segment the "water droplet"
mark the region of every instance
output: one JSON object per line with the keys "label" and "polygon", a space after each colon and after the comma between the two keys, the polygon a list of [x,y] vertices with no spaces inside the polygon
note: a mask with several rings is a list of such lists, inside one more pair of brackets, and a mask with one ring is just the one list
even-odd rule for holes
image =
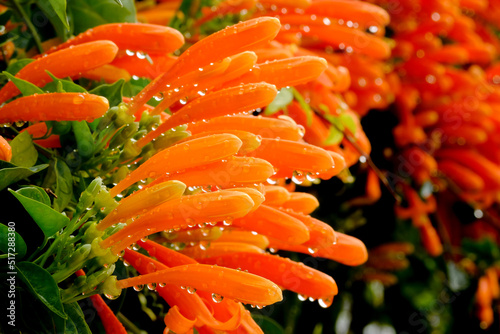
{"label": "water droplet", "polygon": [[73,99],[73,103],[77,105],[78,105],[82,104],[85,100],[85,96],[83,94],[80,94],[76,95]]}
{"label": "water droplet", "polygon": [[323,308],[327,308],[330,307],[333,301],[333,298],[331,297],[325,297],[327,298],[322,298],[318,299],[318,301],[319,305]]}
{"label": "water droplet", "polygon": [[186,291],[190,294],[194,294],[196,291],[196,289],[192,287],[186,287]]}
{"label": "water droplet", "polygon": [[212,293],[212,299],[215,303],[219,303],[222,302],[223,298],[224,297],[216,293]]}
{"label": "water droplet", "polygon": [[156,290],[157,284],[155,283],[149,283],[147,286],[149,290],[153,291]]}
{"label": "water droplet", "polygon": [[111,300],[115,300],[120,296],[119,294],[117,295],[106,294],[108,293],[104,294],[106,298],[110,299]]}
{"label": "water droplet", "polygon": [[143,290],[144,286],[145,285],[140,284],[142,285],[139,285],[133,286],[133,289],[138,292]]}

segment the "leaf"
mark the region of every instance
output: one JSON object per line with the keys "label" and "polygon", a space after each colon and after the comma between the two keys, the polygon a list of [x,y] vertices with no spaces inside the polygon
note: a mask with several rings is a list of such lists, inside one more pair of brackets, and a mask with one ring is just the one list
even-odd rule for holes
{"label": "leaf", "polygon": [[342,132],[338,130],[335,126],[331,125],[329,129],[329,134],[327,138],[323,144],[326,146],[333,145],[335,145],[341,142],[344,136]]}
{"label": "leaf", "polygon": [[126,82],[123,87],[123,96],[130,97],[132,97],[136,95],[144,88],[149,84],[151,80],[146,78],[132,78],[132,79]]}
{"label": "leaf", "polygon": [[292,102],[294,97],[291,89],[285,87],[280,90],[274,100],[266,107],[265,111],[265,115],[272,115],[280,110],[284,109]]}
{"label": "leaf", "polygon": [[26,131],[22,132],[13,139],[10,144],[12,148],[12,157],[11,162],[16,165],[24,167],[30,167],[34,166],[38,158],[38,153],[35,148],[32,139],[31,135]]}
{"label": "leaf", "polygon": [[47,238],[53,235],[60,230],[69,223],[69,218],[46,205],[31,198],[22,195],[14,191],[9,189],[10,192],[17,198],[24,208],[29,214],[41,229]]}
{"label": "leaf", "polygon": [[29,168],[25,167],[16,166],[10,163],[4,161],[0,161],[0,190],[1,190],[12,184],[30,176],[41,171],[49,166],[48,164],[44,164],[35,166]]}
{"label": "leaf", "polygon": [[30,187],[25,187],[18,190],[16,192],[24,196],[32,199],[42,203],[50,207],[51,206],[51,202],[49,197],[47,193],[46,193],[44,189],[36,186],[28,186]]}
{"label": "leaf", "polygon": [[67,39],[70,35],[70,28],[66,11],[66,0],[36,0],[37,5],[43,13],[50,21],[53,27],[57,34],[63,41]]}
{"label": "leaf", "polygon": [[87,334],[92,334],[89,327],[86,322],[84,314],[77,302],[74,302],[69,304],[64,304],[64,309],[67,315],[68,315],[68,319],[66,323],[66,332],[70,333]]}
{"label": "leaf", "polygon": [[54,201],[53,205],[55,210],[60,212],[64,210],[71,199],[73,186],[73,180],[71,172],[69,168],[65,162],[59,159],[55,159],[54,168],[55,173],[56,177],[56,181],[55,194],[57,197]]}
{"label": "leaf", "polygon": [[121,79],[112,84],[103,84],[90,91],[89,93],[97,95],[103,96],[108,99],[110,107],[116,106],[122,102],[122,98],[123,94],[122,95],[123,88],[125,81]]}
{"label": "leaf", "polygon": [[59,288],[49,272],[42,268],[30,262],[21,262],[16,265],[18,270],[18,274],[21,279],[27,286],[31,293],[45,305],[54,313],[64,319],[68,318],[64,310],[60,297]]}
{"label": "leaf", "polygon": [[46,73],[51,77],[53,81],[46,84],[43,88],[44,92],[57,92],[58,90],[59,85],[62,86],[62,90],[65,92],[72,92],[87,93],[86,89],[70,80],[60,79],[54,76],[53,74],[46,70]]}
{"label": "leaf", "polygon": [[23,68],[28,64],[34,61],[34,59],[20,59],[22,60],[13,61],[10,63],[6,70],[6,72],[8,72],[13,75],[15,75]]}
{"label": "leaf", "polygon": [[[66,13],[66,0],[43,0],[42,2],[46,4],[50,4],[53,10],[53,13],[55,13],[65,27],[65,28],[69,30],[69,25]],[[40,3],[40,1],[36,2]],[[50,15],[49,18],[50,20]]]}
{"label": "leaf", "polygon": [[42,94],[45,92],[35,85],[25,80],[18,78],[6,71],[3,71],[2,74],[12,81],[12,82],[19,90],[22,94],[24,96],[28,96],[36,94]]}
{"label": "leaf", "polygon": [[114,0],[68,0],[68,12],[70,12],[73,20],[75,35],[85,31],[90,28],[107,23],[120,22],[137,22],[136,14],[133,0],[122,0],[123,7],[117,6]]}
{"label": "leaf", "polygon": [[[26,243],[20,234],[15,231],[9,231],[9,227],[1,223],[0,224],[0,250],[8,256],[13,253],[18,255],[15,257],[21,258],[25,256],[27,251],[27,247]],[[12,234],[8,233],[14,233],[14,247],[10,246],[9,248],[9,238],[12,238]],[[9,250],[13,250],[13,252],[9,252]],[[15,225],[14,228],[15,230]]]}

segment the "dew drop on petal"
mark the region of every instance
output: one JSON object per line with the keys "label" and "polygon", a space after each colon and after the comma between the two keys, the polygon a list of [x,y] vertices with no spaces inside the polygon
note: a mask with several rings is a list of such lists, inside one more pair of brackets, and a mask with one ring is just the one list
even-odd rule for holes
{"label": "dew drop on petal", "polygon": [[215,303],[219,303],[222,302],[222,301],[224,297],[219,294],[216,293],[212,293],[212,299]]}
{"label": "dew drop on petal", "polygon": [[138,292],[143,290],[144,286],[145,285],[140,284],[142,285],[139,285],[133,286],[133,289]]}
{"label": "dew drop on petal", "polygon": [[192,287],[186,287],[186,291],[190,294],[194,294],[196,291],[196,289]]}

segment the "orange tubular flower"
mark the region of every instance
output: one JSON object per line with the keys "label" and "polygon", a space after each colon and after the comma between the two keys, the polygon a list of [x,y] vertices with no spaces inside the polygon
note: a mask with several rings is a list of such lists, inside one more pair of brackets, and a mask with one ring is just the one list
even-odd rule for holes
{"label": "orange tubular flower", "polygon": [[[267,62],[260,60],[254,50],[262,55],[282,28],[277,18],[259,17],[229,27],[195,43],[177,58],[166,55],[182,46],[183,36],[170,28],[137,24],[109,24],[86,32],[53,49],[21,70],[16,76],[40,86],[48,81],[46,68],[59,77],[81,77],[80,73],[95,69],[102,77],[103,65],[117,66],[134,75],[145,72],[153,81],[134,97],[117,107],[127,117],[143,120],[153,115],[161,115],[158,126],[147,134],[141,131],[127,142],[120,157],[116,183],[109,191],[108,204],[97,213],[97,222],[85,226],[83,239],[92,244],[92,256],[107,263],[121,256],[125,263],[134,267],[140,275],[120,280],[110,279],[102,289],[115,293],[124,288],[147,285],[158,292],[171,307],[165,318],[166,329],[179,333],[192,333],[194,327],[201,333],[262,333],[240,302],[261,306],[279,302],[283,298],[279,286],[318,300],[323,307],[329,307],[338,291],[334,278],[299,263],[265,253],[267,248],[296,251],[335,260],[348,265],[359,265],[367,260],[367,249],[360,240],[334,231],[329,225],[308,215],[320,205],[314,196],[271,184],[285,184],[285,178],[292,178],[299,183],[319,178],[328,179],[340,173],[347,163],[341,153],[351,150],[353,158],[361,155],[346,143],[306,143],[303,138],[308,118],[289,116],[282,110],[272,117],[251,115],[256,109],[265,108],[275,100],[278,88],[296,85],[297,98],[304,97],[310,100],[315,118],[330,126],[343,119],[344,133],[357,146],[369,153],[370,145],[363,132],[357,115],[348,108],[338,91],[348,88],[349,78],[346,70],[306,51],[290,52],[291,56]],[[102,116],[110,107],[104,98],[90,94],[68,93],[54,93],[21,97],[0,108],[0,122],[51,120],[93,120]],[[378,35],[365,33],[363,26],[353,29],[335,26],[330,29],[311,30],[325,42],[332,41],[331,32],[341,31],[347,37],[364,36],[377,57],[385,57],[388,47]],[[69,72],[60,72],[56,60],[68,61],[76,51],[84,52],[88,48],[96,58],[85,64],[74,64]],[[149,53],[158,66],[137,69],[136,59],[122,53],[115,59],[119,49]],[[279,7],[305,9],[313,5],[310,1],[279,1]],[[365,14],[363,24],[372,16],[378,20],[382,14],[371,5],[360,9]],[[0,92],[6,102],[18,93],[12,83]],[[0,137],[0,158],[10,160],[9,145]],[[40,125],[32,125],[26,131],[35,135],[47,129]],[[145,105],[153,96],[163,101],[155,108]],[[149,256],[132,251],[138,245],[148,251]],[[161,246],[154,241],[171,243],[178,251]],[[296,17],[290,15],[283,18],[294,24]],[[263,12],[268,11],[268,2],[263,1]],[[345,2],[332,0],[337,6]],[[386,21],[377,24],[381,30]]]}

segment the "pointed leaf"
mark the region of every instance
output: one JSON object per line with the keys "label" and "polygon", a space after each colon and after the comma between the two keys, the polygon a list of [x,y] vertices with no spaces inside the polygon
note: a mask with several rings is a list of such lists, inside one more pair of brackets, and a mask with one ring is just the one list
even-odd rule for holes
{"label": "pointed leaf", "polygon": [[30,262],[21,262],[16,265],[20,279],[26,284],[30,292],[44,304],[51,311],[64,319],[68,318],[65,312],[61,301],[59,288],[49,272],[42,268]]}
{"label": "pointed leaf", "polygon": [[82,310],[77,302],[74,302],[70,304],[64,304],[64,309],[67,315],[68,315],[68,319],[66,323],[66,332],[70,333],[85,334],[91,334],[90,329],[85,320],[85,317]]}
{"label": "pointed leaf", "polygon": [[27,96],[37,94],[43,94],[44,92],[40,88],[33,84],[25,80],[18,78],[6,71],[4,71],[1,73],[9,78],[19,90],[23,96]]}
{"label": "pointed leaf", "polygon": [[92,90],[88,93],[103,96],[108,99],[110,108],[111,107],[115,106],[122,102],[122,98],[123,94],[122,93],[123,87],[125,80],[121,79],[112,84],[103,84]]}
{"label": "pointed leaf", "polygon": [[17,166],[0,160],[0,190],[4,189],[9,185],[19,181],[32,175],[48,167],[48,164],[44,164],[31,167],[27,168],[28,167],[23,167]]}
{"label": "pointed leaf", "polygon": [[[8,256],[11,254],[17,254],[16,258],[23,258],[27,251],[27,246],[24,240],[21,235],[14,231],[10,228],[4,224],[0,223],[0,251],[4,253]],[[11,240],[8,239],[14,237],[14,247],[12,247]],[[9,268],[9,271],[14,271],[15,268],[10,268],[10,264],[8,264]]]}
{"label": "pointed leaf", "polygon": [[22,195],[14,191],[9,190],[19,201],[37,224],[42,230],[46,237],[50,237],[69,223],[69,218],[56,211],[50,207],[42,203],[35,200]]}
{"label": "pointed leaf", "polygon": [[59,159],[55,159],[54,166],[54,170],[56,177],[56,184],[55,193],[57,197],[54,201],[53,205],[55,210],[60,212],[64,210],[71,199],[73,192],[73,179],[71,171],[65,162]]}
{"label": "pointed leaf", "polygon": [[29,187],[25,187],[18,190],[16,192],[24,196],[32,199],[42,203],[50,207],[51,203],[50,199],[48,195],[44,189],[36,186],[31,186]]}
{"label": "pointed leaf", "polygon": [[13,139],[10,144],[12,149],[12,157],[11,162],[17,166],[26,167],[30,167],[34,166],[38,158],[38,153],[34,146],[31,135],[26,131],[22,132]]}

